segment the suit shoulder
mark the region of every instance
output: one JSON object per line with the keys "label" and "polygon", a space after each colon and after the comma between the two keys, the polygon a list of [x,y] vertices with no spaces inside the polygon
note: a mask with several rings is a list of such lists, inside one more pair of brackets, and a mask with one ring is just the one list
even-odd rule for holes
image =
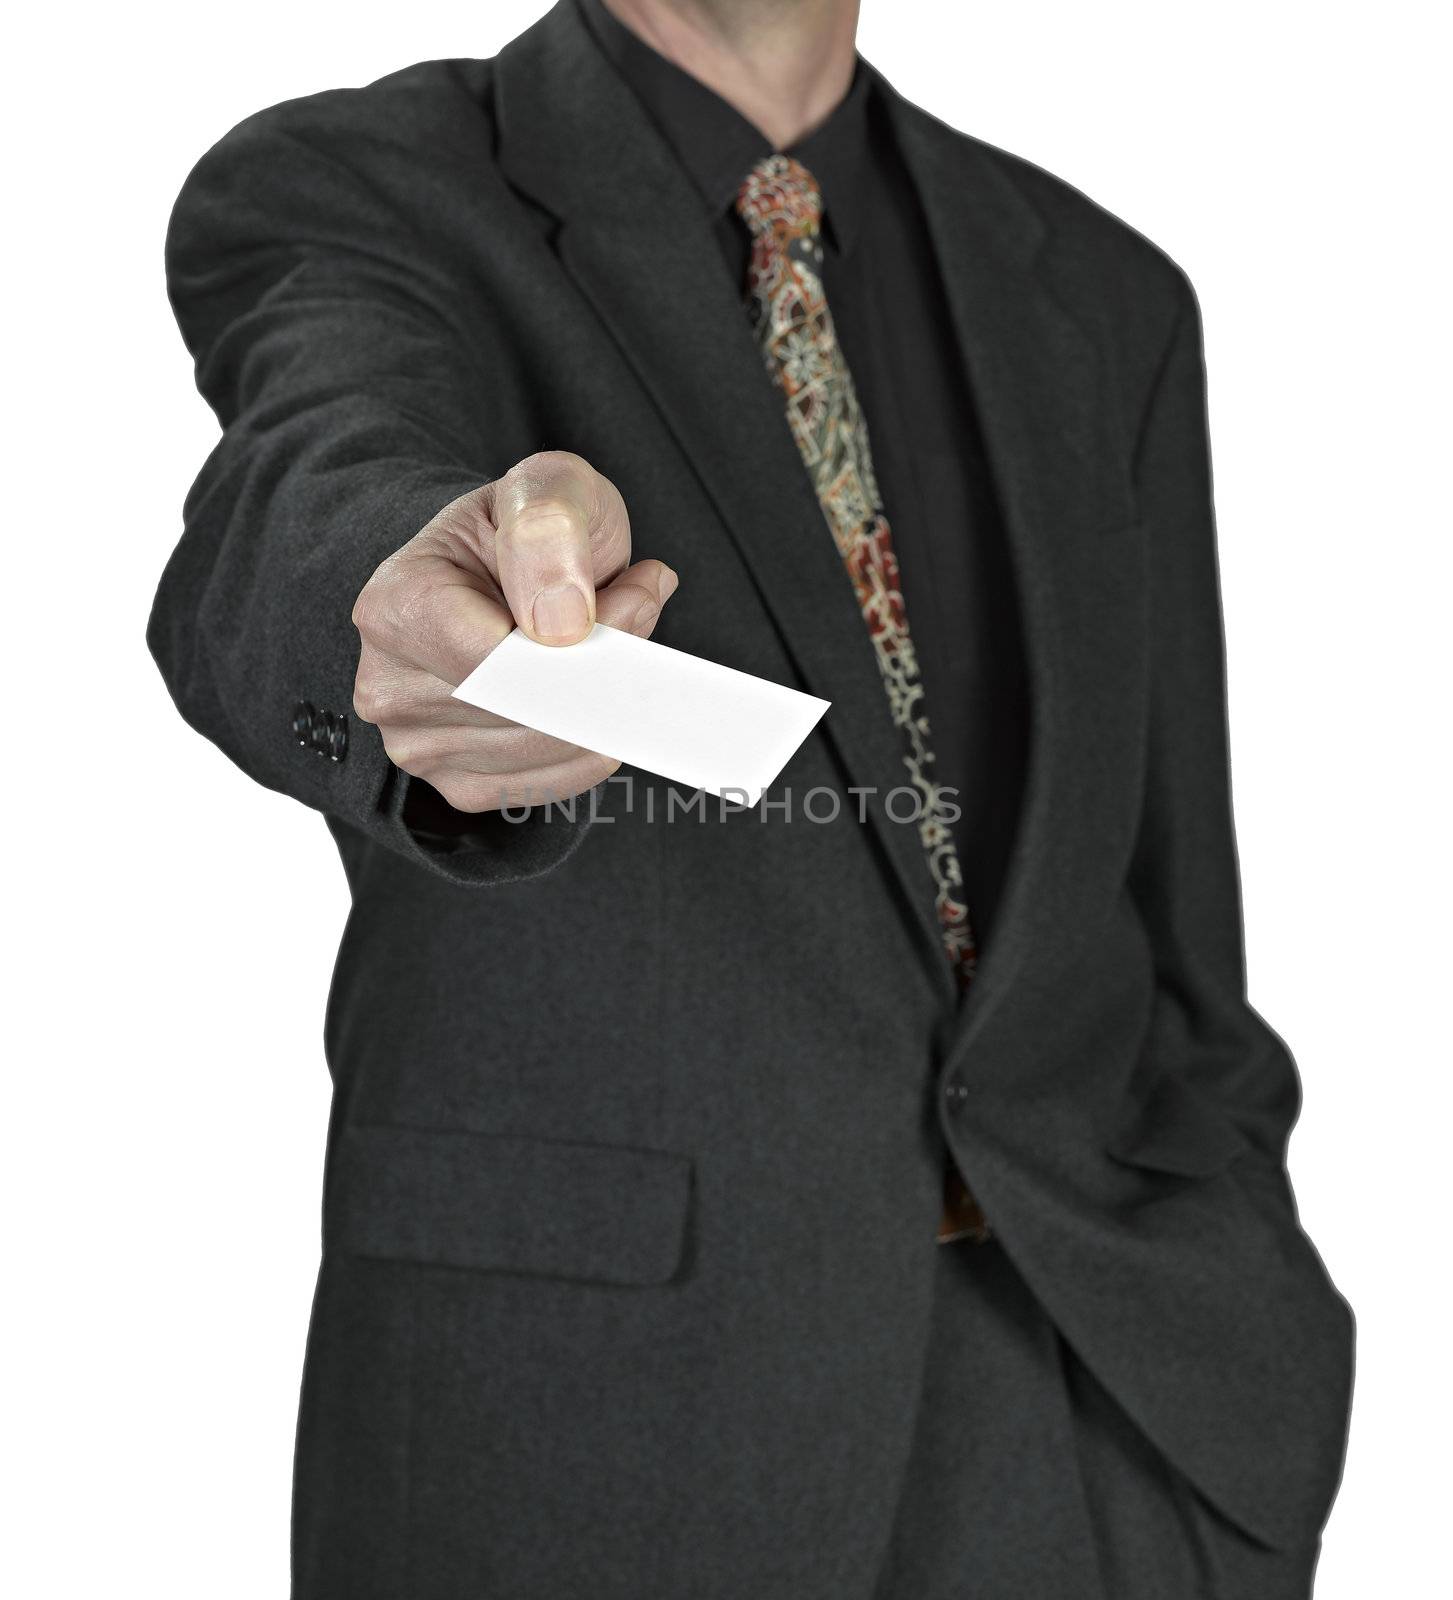
{"label": "suit shoulder", "polygon": [[458,250],[458,219],[487,214],[504,201],[493,158],[492,75],[490,62],[439,62],[416,65],[362,88],[336,89],[276,104],[243,120],[212,146],[191,169],[172,209],[164,245],[168,291],[189,344],[196,349],[308,256],[363,264],[376,281],[386,279],[395,293],[423,294],[427,284],[442,294]]}
{"label": "suit shoulder", "polygon": [[250,177],[279,184],[302,176],[304,169],[352,178],[372,188],[407,187],[426,168],[436,183],[490,155],[494,128],[489,110],[492,89],[491,61],[440,60],[410,66],[362,87],[332,89],[278,103],[248,116],[220,138],[196,163],[184,189],[220,184],[230,188]]}
{"label": "suit shoulder", "polygon": [[191,169],[173,206],[166,237],[167,269],[176,295],[194,275],[209,276],[220,258],[246,250],[270,249],[277,257],[304,249],[380,250],[395,254],[416,250],[419,236],[431,237],[442,256],[452,217],[488,213],[504,201],[494,159],[493,74],[491,61],[436,61],[414,65],[364,87],[335,89],[275,104],[244,119],[217,141]]}
{"label": "suit shoulder", "polygon": [[272,132],[324,143],[342,140],[384,145],[475,136],[492,89],[493,63],[487,60],[436,60],[405,67],[362,87],[333,89],[280,103],[246,118],[229,137],[243,131]]}
{"label": "suit shoulder", "polygon": [[1007,226],[1020,226],[1028,215],[1047,237],[1065,290],[1088,310],[1112,319],[1133,306],[1137,323],[1163,306],[1173,317],[1193,295],[1187,274],[1160,246],[1070,182],[1030,160],[959,129],[902,96],[878,78],[899,129],[946,169],[960,173],[975,204],[986,202]]}
{"label": "suit shoulder", "polygon": [[1127,288],[1140,299],[1164,300],[1174,308],[1195,297],[1187,272],[1165,250],[1129,222],[1109,210],[1072,183],[1027,159],[966,134],[959,134],[1002,179],[1017,189],[1040,215],[1061,253],[1074,262],[1083,278],[1110,287]]}

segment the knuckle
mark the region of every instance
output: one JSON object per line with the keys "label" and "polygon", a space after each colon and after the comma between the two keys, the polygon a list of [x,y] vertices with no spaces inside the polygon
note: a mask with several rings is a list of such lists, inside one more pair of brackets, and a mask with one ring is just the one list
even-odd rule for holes
{"label": "knuckle", "polygon": [[477,513],[487,502],[490,485],[484,482],[445,505],[419,531],[410,542],[411,546],[429,547],[438,542],[440,535],[450,535]]}
{"label": "knuckle", "polygon": [[586,523],[584,508],[594,502],[596,473],[581,457],[570,452],[554,450],[537,452],[515,464],[493,488],[493,498],[503,521],[518,530],[528,525],[534,532],[550,525],[571,533]]}
{"label": "knuckle", "polygon": [[558,449],[534,452],[511,468],[507,477],[517,477],[520,484],[536,486],[565,477],[584,477],[592,474],[593,470],[584,458],[573,452]]}
{"label": "knuckle", "polygon": [[512,529],[516,537],[536,542],[568,541],[577,537],[584,527],[585,520],[580,511],[561,496],[547,495],[533,498],[522,504],[513,519]]}
{"label": "knuckle", "polygon": [[402,560],[400,553],[394,553],[376,570],[356,599],[352,615],[354,625],[366,640],[383,643],[408,627],[413,613],[418,611],[436,586],[436,579],[431,572],[419,569],[418,564]]}
{"label": "knuckle", "polygon": [[380,602],[377,573],[365,585],[355,600],[351,614],[352,625],[366,638],[376,631],[379,618]]}
{"label": "knuckle", "polygon": [[390,731],[383,738],[385,753],[394,765],[415,776],[427,777],[430,763],[421,741],[406,731]]}
{"label": "knuckle", "polygon": [[400,637],[416,638],[424,634],[429,627],[437,603],[438,585],[436,576],[431,572],[419,572],[400,577],[392,587],[389,598],[392,627]]}
{"label": "knuckle", "polygon": [[660,605],[652,592],[640,584],[622,584],[618,582],[611,590],[610,624],[620,630],[644,636],[651,632],[660,613]]}
{"label": "knuckle", "polygon": [[410,556],[419,535],[410,542],[387,556],[376,566],[361,590],[355,604],[355,611],[374,612],[387,604],[387,597],[398,580],[400,573],[407,570],[410,564]]}
{"label": "knuckle", "polygon": [[590,536],[593,552],[597,558],[622,565],[628,560],[632,542],[629,513],[621,493],[613,483],[602,476],[598,481],[598,500],[599,514],[592,520]]}
{"label": "knuckle", "polygon": [[498,781],[468,774],[440,776],[430,781],[454,809],[469,813],[480,813],[497,808]]}
{"label": "knuckle", "polygon": [[354,713],[363,721],[377,726],[386,720],[390,707],[391,697],[387,688],[374,677],[360,675],[355,684],[353,698]]}

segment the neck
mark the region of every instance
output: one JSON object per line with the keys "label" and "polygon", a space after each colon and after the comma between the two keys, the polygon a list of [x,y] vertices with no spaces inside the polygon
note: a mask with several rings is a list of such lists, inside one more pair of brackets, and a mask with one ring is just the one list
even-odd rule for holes
{"label": "neck", "polygon": [[821,125],[845,96],[853,78],[858,0],[602,0],[609,10],[643,41],[721,96],[761,131],[781,151]]}

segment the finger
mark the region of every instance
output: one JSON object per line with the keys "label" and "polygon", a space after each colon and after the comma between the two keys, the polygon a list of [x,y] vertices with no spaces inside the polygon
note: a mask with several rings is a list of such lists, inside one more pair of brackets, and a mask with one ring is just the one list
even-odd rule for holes
{"label": "finger", "polygon": [[504,606],[480,591],[471,578],[442,556],[401,554],[383,566],[361,593],[352,614],[365,648],[371,647],[398,663],[427,673],[454,688],[513,630],[513,620]]}
{"label": "finger", "polygon": [[437,773],[449,771],[498,776],[519,775],[574,761],[591,753],[572,743],[514,724],[485,728],[407,723],[382,727],[385,749],[394,764],[413,774],[433,782]]}
{"label": "finger", "polygon": [[563,452],[548,452],[526,459],[490,488],[489,507],[494,525],[494,569],[513,618],[530,637],[549,645],[567,645],[583,638],[596,618],[596,591],[619,573],[629,558],[629,526],[623,502],[617,489],[579,457]]}
{"label": "finger", "polygon": [[428,779],[456,810],[474,812],[562,803],[597,786],[618,770],[620,762],[588,752],[572,760],[557,765],[509,775],[483,775],[461,770],[444,771]]}
{"label": "finger", "polygon": [[457,736],[519,726],[510,719],[490,712],[455,697],[449,684],[432,674],[400,662],[365,642],[361,648],[354,692],[354,710],[360,719],[391,731],[439,730]]}
{"label": "finger", "polygon": [[651,635],[664,603],[676,590],[679,581],[676,572],[658,560],[644,560],[633,565],[597,594],[597,620],[609,626],[644,637]]}

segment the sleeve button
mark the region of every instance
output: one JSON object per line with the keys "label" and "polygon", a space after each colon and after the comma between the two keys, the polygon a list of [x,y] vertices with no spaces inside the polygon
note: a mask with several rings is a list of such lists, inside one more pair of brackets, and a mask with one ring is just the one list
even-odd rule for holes
{"label": "sleeve button", "polygon": [[340,714],[330,720],[331,724],[329,733],[328,750],[329,758],[335,762],[342,762],[347,755],[349,738],[347,714]]}
{"label": "sleeve button", "polygon": [[303,700],[297,703],[293,711],[292,729],[299,746],[307,747],[313,742],[315,710],[310,702]]}

